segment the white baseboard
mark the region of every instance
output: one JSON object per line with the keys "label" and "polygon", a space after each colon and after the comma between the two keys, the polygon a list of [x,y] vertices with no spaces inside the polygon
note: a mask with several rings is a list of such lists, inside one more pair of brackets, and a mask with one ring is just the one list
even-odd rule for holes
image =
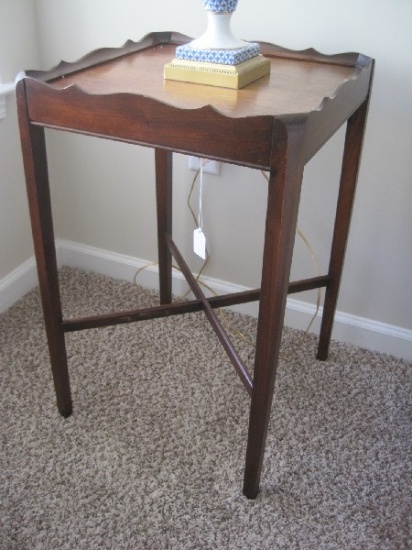
{"label": "white baseboard", "polygon": [[0,279],[0,313],[4,312],[27,293],[38,285],[38,280],[36,267],[34,258],[30,258],[6,276]]}
{"label": "white baseboard", "polygon": [[[412,331],[404,328],[349,314],[337,310],[335,316],[332,337],[335,340],[370,350],[388,354],[412,362]],[[299,300],[288,298],[285,320],[285,325],[305,331],[316,311],[315,306]],[[323,309],[320,307],[310,331],[317,334],[319,333],[321,318]]]}
{"label": "white baseboard", "polygon": [[[65,240],[58,240],[56,246],[59,266],[65,265],[132,282],[137,272],[141,269],[136,281],[146,288],[158,289],[158,273],[157,266],[139,258],[115,253]],[[335,317],[333,339],[412,361],[412,331],[404,328],[337,311]],[[37,284],[37,276],[33,259],[26,262],[0,281],[0,312],[5,310]],[[285,324],[290,327],[305,330],[315,313],[315,308],[312,304],[289,297],[285,317]],[[209,277],[202,278],[206,286],[221,294],[248,290],[248,288]],[[187,285],[182,274],[176,270],[173,275],[173,292],[182,295],[187,289]],[[234,310],[257,317],[257,302],[236,306]],[[317,333],[319,329],[322,310],[320,309],[310,331]],[[206,295],[211,293],[205,290]]]}
{"label": "white baseboard", "polygon": [[[60,264],[96,272],[124,280],[133,281],[136,272],[141,269],[137,282],[143,286],[154,289],[158,289],[158,273],[157,266],[140,259],[61,240],[58,244],[58,255]],[[352,315],[337,311],[335,317],[333,339],[412,361],[412,331],[407,329]],[[316,311],[315,305],[293,298],[289,297],[285,317],[285,325],[305,331]],[[248,288],[209,277],[201,277],[205,284],[219,294],[244,291]],[[177,295],[187,291],[187,285],[181,272],[175,272],[173,279],[173,290]],[[257,303],[248,303],[232,308],[242,313],[257,316],[258,310]],[[319,332],[322,309],[320,309],[311,328],[311,332]]]}
{"label": "white baseboard", "polygon": [[[67,265],[68,266],[102,274],[118,279],[133,282],[137,273],[136,282],[146,288],[157,290],[159,286],[158,277],[158,268],[156,263],[152,263],[135,257],[119,254],[65,240],[58,240],[56,246],[59,266]],[[205,284],[216,292],[223,294],[248,290],[244,287],[209,277],[201,277]],[[178,296],[188,291],[188,286],[181,272],[174,270],[173,275],[173,292]],[[242,313],[257,316],[257,303],[250,303],[232,308]],[[205,295],[210,294],[205,287]]]}

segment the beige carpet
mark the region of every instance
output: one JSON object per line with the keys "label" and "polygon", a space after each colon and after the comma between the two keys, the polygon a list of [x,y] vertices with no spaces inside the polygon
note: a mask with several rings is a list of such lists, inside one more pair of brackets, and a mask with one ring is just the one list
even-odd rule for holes
{"label": "beige carpet", "polygon": [[[328,362],[315,361],[316,338],[291,330],[284,331],[281,359],[260,494],[254,502],[241,495],[249,399],[202,314],[196,314],[74,334],[67,336],[75,414],[66,420],[57,415],[38,295],[35,290],[0,317],[1,448],[0,453],[0,548],[5,550],[116,549],[237,549],[412,549],[412,364],[333,342]],[[65,268],[61,275],[65,311],[70,315],[149,303],[150,299],[136,286]],[[231,314],[229,319],[245,336],[254,338],[255,320]],[[250,361],[254,351],[248,342],[235,335],[242,357]]]}

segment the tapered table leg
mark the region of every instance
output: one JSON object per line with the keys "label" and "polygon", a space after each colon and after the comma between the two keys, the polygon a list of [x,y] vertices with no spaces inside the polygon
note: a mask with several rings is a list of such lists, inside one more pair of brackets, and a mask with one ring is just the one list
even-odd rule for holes
{"label": "tapered table leg", "polygon": [[340,185],[330,257],[329,274],[330,280],[326,289],[323,314],[319,340],[317,358],[324,361],[328,355],[333,325],[340,285],[354,200],[361,156],[368,105],[367,99],[348,120],[347,125],[342,166]]}
{"label": "tapered table leg", "polygon": [[24,93],[20,82],[17,91],[21,140],[33,237],[45,323],[58,409],[61,414],[66,417],[72,413],[72,405],[64,333],[62,326],[62,313],[58,279],[55,245],[47,165],[44,129],[30,125],[27,114]]}
{"label": "tapered table leg", "polygon": [[160,304],[169,304],[172,300],[172,257],[169,249],[167,245],[166,235],[172,235],[172,152],[159,149],[155,149],[156,181],[157,217],[158,245],[159,270],[160,300]]}
{"label": "tapered table leg", "polygon": [[299,161],[298,150],[299,135],[282,136],[280,131],[278,149],[273,160],[269,183],[261,289],[252,397],[251,404],[243,492],[249,498],[255,498],[258,492],[267,432],[271,409],[288,287],[297,220],[297,216],[303,169]]}

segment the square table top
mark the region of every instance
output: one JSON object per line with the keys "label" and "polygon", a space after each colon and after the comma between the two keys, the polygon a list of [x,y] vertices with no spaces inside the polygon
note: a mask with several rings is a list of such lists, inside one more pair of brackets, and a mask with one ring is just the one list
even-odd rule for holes
{"label": "square table top", "polygon": [[240,90],[234,90],[206,85],[164,80],[163,75],[164,66],[173,59],[176,46],[172,44],[160,44],[153,47],[64,76],[48,82],[53,88],[60,89],[76,85],[89,94],[105,94],[126,93],[147,96],[179,108],[192,109],[210,105],[226,116],[237,117],[269,115],[287,115],[295,113],[309,113],[320,108],[324,98],[333,98],[342,84],[355,77],[359,71],[357,67],[330,64],[311,60],[305,61],[265,55],[271,62],[271,73]]}

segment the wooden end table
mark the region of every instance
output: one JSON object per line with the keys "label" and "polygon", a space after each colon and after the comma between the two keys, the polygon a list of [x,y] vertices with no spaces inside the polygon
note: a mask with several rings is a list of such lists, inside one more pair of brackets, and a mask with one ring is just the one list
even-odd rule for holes
{"label": "wooden end table", "polygon": [[[20,76],[16,88],[22,149],[35,250],[52,370],[59,412],[66,417],[72,413],[72,405],[65,342],[67,332],[203,310],[213,327],[251,398],[250,416],[243,490],[246,497],[255,498],[258,492],[277,367],[287,293],[325,287],[326,291],[318,353],[319,360],[327,357],[344,258],[357,178],[373,73],[374,60],[359,54],[323,55],[314,50],[295,52],[267,43],[261,43],[261,52],[271,60],[271,74],[239,91],[163,80],[163,68],[174,56],[176,46],[191,40],[177,33],[152,33],[136,43],[129,40],[122,48],[97,50],[71,65],[64,62],[48,72],[28,71]],[[155,149],[160,302],[157,307],[72,319],[63,319],[60,297],[46,154],[45,127],[148,146]],[[172,152],[194,155],[269,171],[267,209],[261,287],[255,290],[210,298],[205,297],[172,239]],[[305,165],[345,122],[347,126],[329,269],[326,275],[294,282],[289,281],[303,171]],[[214,312],[215,308],[253,301],[260,300],[253,378],[242,362]],[[171,273],[172,255],[180,266],[196,298],[184,303],[172,303]]]}

